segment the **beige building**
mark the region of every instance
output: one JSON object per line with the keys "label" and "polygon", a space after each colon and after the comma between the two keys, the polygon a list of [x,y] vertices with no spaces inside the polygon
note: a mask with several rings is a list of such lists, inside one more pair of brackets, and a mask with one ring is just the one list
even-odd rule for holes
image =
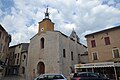
{"label": "beige building", "polygon": [[[0,23],[0,75],[3,74],[4,75],[6,65],[8,60],[7,57],[9,46],[10,41],[11,43],[11,37],[2,26]],[[3,69],[4,69],[4,70],[3,71]]]}
{"label": "beige building", "polygon": [[10,46],[9,50],[9,54],[8,61],[9,59],[6,73],[6,75],[19,75],[25,77],[26,77],[25,73],[26,75],[27,60],[28,51],[29,43],[22,43],[12,46]]}
{"label": "beige building", "polygon": [[88,48],[89,58],[89,62],[104,62],[108,61],[107,62],[109,61],[120,62],[120,34],[119,36],[120,30],[120,26],[116,26],[118,27],[115,27],[101,31],[95,33],[89,34],[85,36],[87,39]]}
{"label": "beige building", "polygon": [[30,39],[30,43],[28,53],[28,63],[27,68],[28,70],[27,75],[28,73],[28,79],[26,80],[30,80],[34,78],[34,77],[44,73],[61,73],[67,76],[72,72],[74,72],[74,64],[76,64],[83,61],[84,64],[86,62],[83,60],[81,60],[81,54],[84,54],[86,51],[87,49],[88,48],[79,42],[79,38],[74,30],[72,32],[69,38],[68,36],[67,36],[59,31],[55,31],[54,28],[54,24],[49,18],[49,14],[46,10],[45,17],[40,23],[39,21],[39,27],[38,32],[35,36]]}
{"label": "beige building", "polygon": [[120,34],[119,36],[120,30],[120,26],[116,26],[116,27],[111,28],[100,31],[90,34],[89,34],[85,36],[87,40],[88,50],[89,60],[89,64],[81,64],[79,68],[82,68],[82,70],[89,71],[97,72],[101,74],[105,74],[109,76],[110,78],[114,78],[114,79],[118,80],[118,77],[120,77]]}

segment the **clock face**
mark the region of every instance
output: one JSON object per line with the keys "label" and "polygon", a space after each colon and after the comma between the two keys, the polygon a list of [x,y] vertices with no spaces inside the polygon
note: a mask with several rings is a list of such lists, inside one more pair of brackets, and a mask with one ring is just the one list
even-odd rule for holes
{"label": "clock face", "polygon": [[41,32],[45,31],[44,30],[43,26],[41,29]]}

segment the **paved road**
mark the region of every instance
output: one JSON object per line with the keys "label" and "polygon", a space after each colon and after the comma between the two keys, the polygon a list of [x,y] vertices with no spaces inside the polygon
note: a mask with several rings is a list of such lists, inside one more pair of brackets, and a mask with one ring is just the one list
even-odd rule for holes
{"label": "paved road", "polygon": [[25,79],[19,76],[7,76],[0,79],[1,80],[25,80]]}

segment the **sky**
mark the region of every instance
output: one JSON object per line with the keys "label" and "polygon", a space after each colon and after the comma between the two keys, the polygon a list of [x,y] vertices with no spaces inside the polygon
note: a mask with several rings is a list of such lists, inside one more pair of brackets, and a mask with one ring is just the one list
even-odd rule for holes
{"label": "sky", "polygon": [[11,45],[17,45],[15,44],[30,42],[30,40],[38,31],[38,22],[42,21],[42,19],[44,19],[46,8],[48,5],[50,15],[50,19],[55,23],[55,30],[60,31],[69,37],[73,29],[73,27],[80,39],[80,42],[87,46],[86,41],[86,40],[84,36],[91,33],[109,28],[119,25],[120,25],[120,0],[0,0],[0,23],[7,32],[12,36],[12,40],[10,44]]}

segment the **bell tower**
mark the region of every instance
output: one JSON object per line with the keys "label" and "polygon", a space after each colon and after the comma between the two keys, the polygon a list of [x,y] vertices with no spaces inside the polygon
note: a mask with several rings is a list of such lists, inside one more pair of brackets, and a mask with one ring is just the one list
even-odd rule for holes
{"label": "bell tower", "polygon": [[71,38],[76,41],[79,42],[79,38],[74,29],[73,27],[73,30],[70,36],[70,38]]}
{"label": "bell tower", "polygon": [[43,33],[47,31],[54,31],[54,24],[51,20],[50,18],[49,20],[49,17],[48,6],[45,13],[45,18],[40,22],[39,23],[39,27],[38,32],[39,34]]}

